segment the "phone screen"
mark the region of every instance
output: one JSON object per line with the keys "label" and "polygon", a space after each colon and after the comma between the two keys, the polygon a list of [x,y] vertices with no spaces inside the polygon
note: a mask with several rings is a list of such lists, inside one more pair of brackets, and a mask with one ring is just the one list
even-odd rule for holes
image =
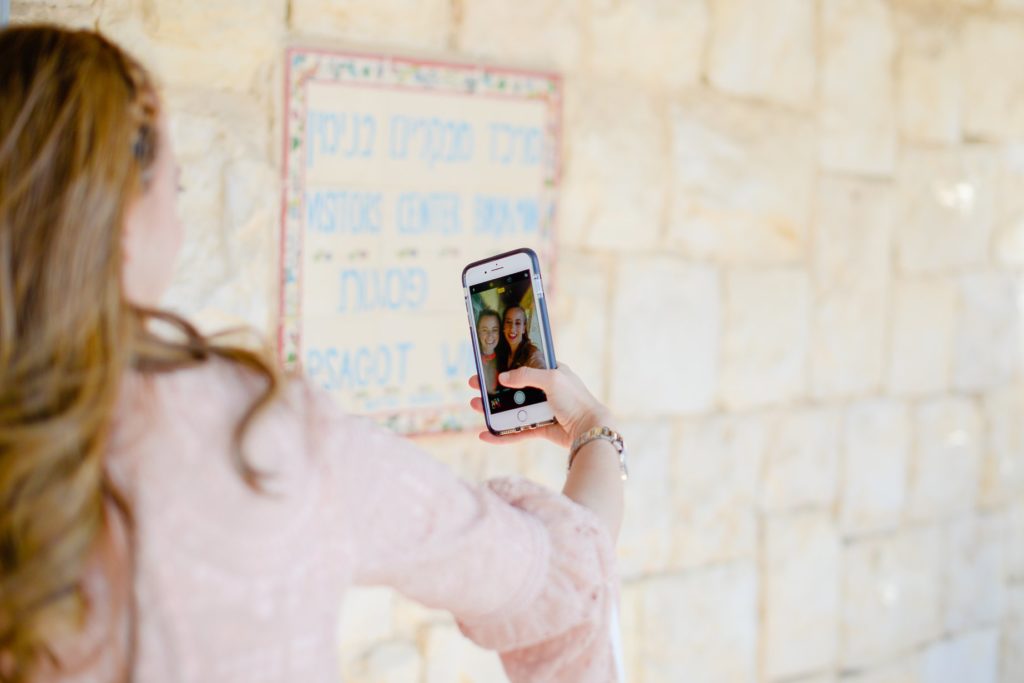
{"label": "phone screen", "polygon": [[548,367],[543,326],[534,293],[531,271],[525,270],[505,275],[470,286],[471,303],[478,342],[476,352],[480,358],[481,377],[487,396],[491,413],[497,413],[546,401],[544,391],[534,388],[513,389],[501,386],[497,379],[499,373],[525,366],[544,369]]}

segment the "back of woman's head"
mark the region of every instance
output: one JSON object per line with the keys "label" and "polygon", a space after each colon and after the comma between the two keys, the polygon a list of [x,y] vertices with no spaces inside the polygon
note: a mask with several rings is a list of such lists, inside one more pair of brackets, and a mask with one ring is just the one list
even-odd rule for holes
{"label": "back of woman's head", "polygon": [[[280,385],[277,371],[262,353],[213,343],[177,315],[155,309],[128,286],[137,281],[125,276],[175,257],[160,251],[153,230],[130,242],[145,252],[125,256],[126,224],[145,198],[167,197],[169,147],[160,137],[158,97],[149,75],[134,59],[98,33],[28,25],[0,31],[0,682],[30,679],[39,666],[59,667],[53,644],[81,629],[89,607],[83,595],[83,579],[90,557],[116,520],[123,523],[132,541],[132,516],[126,497],[108,477],[104,465],[110,424],[126,370],[153,373],[173,370],[217,357],[250,369],[265,380],[264,388],[235,427],[234,463],[246,482],[258,489],[261,474],[247,463],[240,447],[249,424],[275,399]],[[148,323],[158,319],[178,331],[172,339],[155,334]],[[146,219],[159,225],[161,216],[146,214]]]}
{"label": "back of woman's head", "polygon": [[105,479],[102,456],[109,419],[128,357],[132,324],[120,287],[121,235],[127,204],[139,194],[154,160],[157,130],[156,94],[144,70],[117,47],[96,33],[27,25],[0,31],[0,656],[0,680],[23,680],[51,646],[52,637],[83,617],[80,582],[86,560],[104,524],[104,499],[115,496]]}
{"label": "back of woman's head", "polygon": [[139,194],[154,160],[157,146],[157,96],[145,71],[124,52],[96,33],[27,26],[7,29],[0,34],[0,260],[0,294],[5,310],[0,331],[0,364],[7,367],[16,351],[33,352],[16,360],[33,362],[52,351],[55,344],[74,344],[79,339],[55,339],[96,334],[96,322],[120,308],[121,231],[128,203]]}

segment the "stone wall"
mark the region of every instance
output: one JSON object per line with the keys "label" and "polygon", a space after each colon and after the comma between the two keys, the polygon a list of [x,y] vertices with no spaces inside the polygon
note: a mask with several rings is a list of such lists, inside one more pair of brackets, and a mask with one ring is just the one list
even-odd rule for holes
{"label": "stone wall", "polygon": [[[1013,0],[13,0],[13,20],[43,19],[102,28],[154,66],[163,81],[184,174],[182,211],[190,234],[170,303],[211,326],[242,320],[269,331],[275,298],[282,49],[289,39],[558,69],[566,74],[566,169],[559,225],[559,293],[553,323],[559,352],[618,412],[633,450],[628,515],[620,545],[627,666],[633,683],[774,682],[809,683],[1021,683],[1024,679],[1024,400],[1020,388],[1020,277],[1024,262],[1024,1]],[[385,589],[353,592],[340,642],[348,681],[503,681],[495,657],[466,643],[445,615],[414,606]],[[471,437],[424,439],[424,446],[471,477],[523,471],[556,487],[562,478],[563,455],[541,445],[500,450],[485,449]]]}

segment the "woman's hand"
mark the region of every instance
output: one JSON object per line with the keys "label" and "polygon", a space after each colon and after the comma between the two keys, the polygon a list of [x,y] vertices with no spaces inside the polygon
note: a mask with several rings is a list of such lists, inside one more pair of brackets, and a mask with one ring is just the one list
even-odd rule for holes
{"label": "woman's hand", "polygon": [[[588,390],[581,380],[565,365],[560,363],[558,369],[550,370],[522,367],[499,374],[499,380],[504,387],[513,388],[535,387],[543,390],[556,418],[558,423],[536,429],[500,436],[485,431],[480,433],[481,440],[491,443],[506,444],[526,438],[544,437],[557,444],[568,447],[578,435],[596,426],[609,425],[610,412]],[[471,406],[477,413],[485,412],[480,396],[471,399]],[[469,379],[469,386],[479,391],[479,378],[475,375]]]}

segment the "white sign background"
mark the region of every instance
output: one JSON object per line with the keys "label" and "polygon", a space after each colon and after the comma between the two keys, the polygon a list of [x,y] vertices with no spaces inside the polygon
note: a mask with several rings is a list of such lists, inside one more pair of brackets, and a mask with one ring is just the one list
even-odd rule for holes
{"label": "white sign background", "polygon": [[467,410],[466,378],[475,372],[460,277],[465,263],[525,245],[545,257],[551,253],[557,187],[561,84],[555,75],[388,57],[292,48],[287,52],[285,158],[279,346],[282,359],[331,392],[351,412],[372,415],[404,434],[464,429],[481,421]]}

